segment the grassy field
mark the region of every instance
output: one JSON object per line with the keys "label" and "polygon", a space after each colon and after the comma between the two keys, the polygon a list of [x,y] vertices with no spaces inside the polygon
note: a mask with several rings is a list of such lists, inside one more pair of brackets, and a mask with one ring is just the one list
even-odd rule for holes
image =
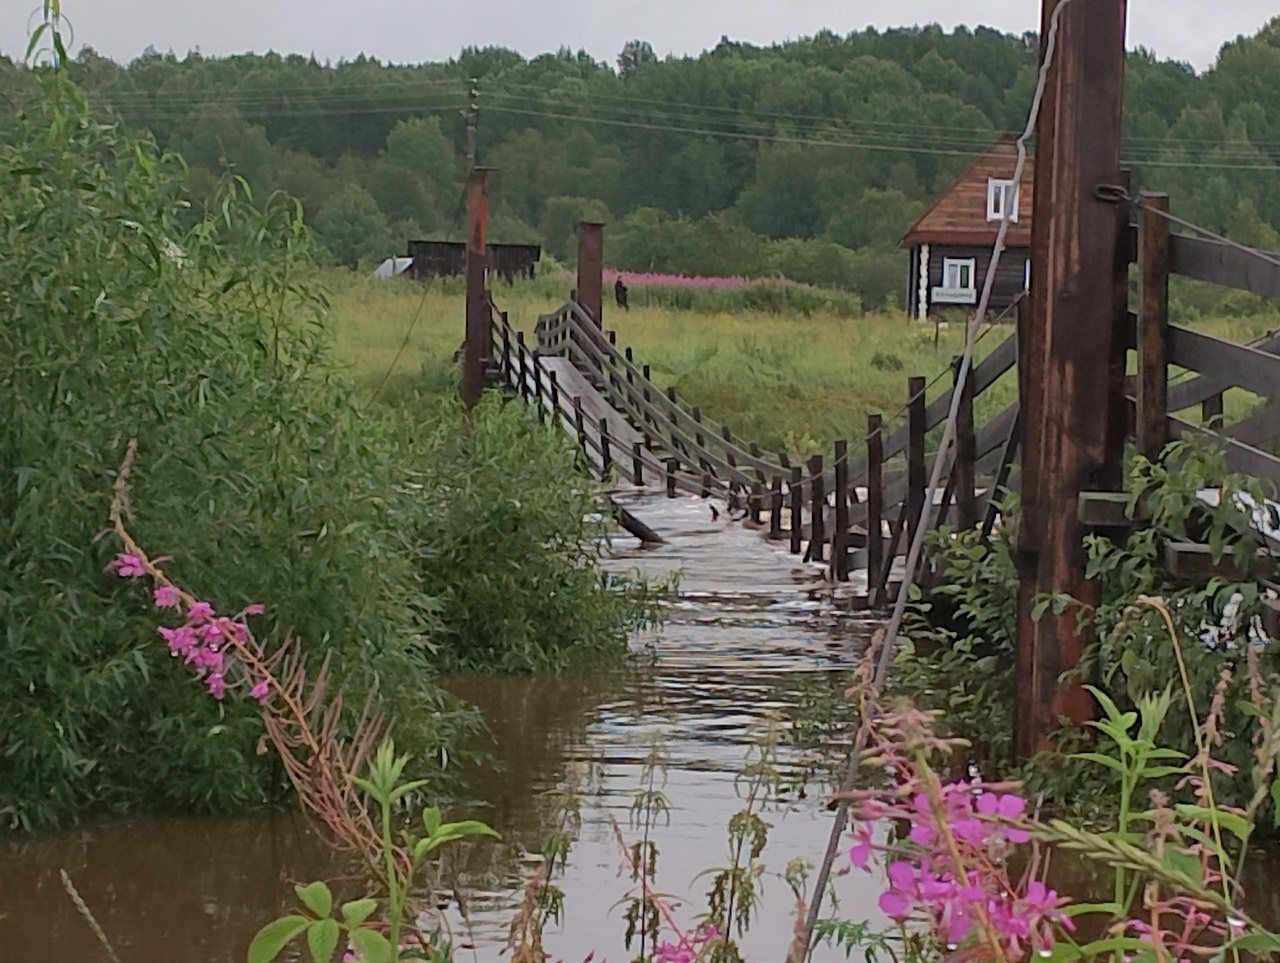
{"label": "grassy field", "polygon": [[[947,388],[946,368],[964,339],[961,325],[913,324],[900,315],[872,314],[848,319],[831,313],[701,312],[647,306],[623,311],[606,306],[606,326],[617,330],[618,344],[633,346],[637,363],[648,363],[659,386],[672,386],[713,420],[727,422],[734,430],[768,448],[799,455],[826,449],[836,438],[857,439],[864,435],[867,412],[882,412],[891,423],[905,400],[908,376],[940,377],[929,398]],[[425,285],[367,279],[349,272],[334,272],[324,277],[330,294],[336,351],[367,398],[386,378],[378,397],[393,402],[415,389],[431,394],[452,390],[456,375],[452,357],[462,343],[464,290],[456,280]],[[537,316],[558,307],[567,295],[556,283],[542,279],[509,287],[499,283],[492,296],[531,341]],[[1248,341],[1265,331],[1272,317],[1201,320],[1195,327],[1235,341]],[[978,399],[978,421],[1010,404],[1017,390],[1011,374]],[[1228,420],[1245,416],[1257,400],[1238,390],[1227,395]],[[983,355],[1011,333],[1012,325],[999,325],[986,334],[978,349]]]}

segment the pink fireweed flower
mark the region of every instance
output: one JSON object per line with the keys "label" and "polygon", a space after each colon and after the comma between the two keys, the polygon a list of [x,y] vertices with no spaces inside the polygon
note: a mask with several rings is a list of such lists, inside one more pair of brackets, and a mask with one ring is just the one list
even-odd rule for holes
{"label": "pink fireweed flower", "polygon": [[262,680],[252,687],[249,694],[261,704],[265,704],[270,698],[270,687],[267,680]]}
{"label": "pink fireweed flower", "polygon": [[212,673],[206,680],[206,686],[215,699],[221,700],[225,696],[226,686],[224,678],[221,673]]}
{"label": "pink fireweed flower", "polygon": [[197,601],[189,607],[187,614],[190,622],[200,622],[211,618],[215,615],[215,611],[211,604],[206,601]]}
{"label": "pink fireweed flower", "polygon": [[107,567],[122,578],[141,578],[147,574],[141,559],[136,555],[121,552]]}
{"label": "pink fireweed flower", "polygon": [[153,594],[154,607],[161,609],[175,609],[179,607],[181,600],[181,593],[176,586],[166,584],[155,587]]}
{"label": "pink fireweed flower", "polygon": [[166,640],[169,650],[173,655],[188,653],[196,643],[195,632],[188,625],[175,628],[159,626],[156,631]]}
{"label": "pink fireweed flower", "polygon": [[865,825],[854,831],[855,842],[849,852],[849,858],[852,865],[857,868],[868,870],[872,851],[871,833]]}
{"label": "pink fireweed flower", "polygon": [[263,614],[265,611],[265,605],[258,603],[254,603],[245,607],[241,614],[244,616],[254,616]]}
{"label": "pink fireweed flower", "polygon": [[215,622],[207,622],[201,626],[196,630],[205,644],[212,645],[216,645],[223,641],[224,635],[223,625],[222,624],[225,620],[220,619]]}

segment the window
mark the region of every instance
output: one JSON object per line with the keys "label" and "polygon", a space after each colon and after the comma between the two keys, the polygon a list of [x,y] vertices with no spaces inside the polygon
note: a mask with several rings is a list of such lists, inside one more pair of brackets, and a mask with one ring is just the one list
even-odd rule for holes
{"label": "window", "polygon": [[1024,261],[1024,291],[1028,293],[1030,289],[1031,273],[1031,261],[1029,258]]}
{"label": "window", "polygon": [[999,221],[1003,219],[1007,209],[1009,221],[1014,222],[1018,221],[1018,192],[1013,181],[994,178],[988,178],[987,221]]}
{"label": "window", "polygon": [[932,289],[932,300],[937,303],[970,304],[976,303],[975,258],[958,258],[944,257],[942,267],[942,285]]}

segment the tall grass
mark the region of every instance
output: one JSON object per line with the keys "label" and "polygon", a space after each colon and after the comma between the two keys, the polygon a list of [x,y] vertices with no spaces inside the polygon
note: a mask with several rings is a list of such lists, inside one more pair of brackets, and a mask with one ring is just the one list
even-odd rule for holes
{"label": "tall grass", "polygon": [[[636,304],[634,288],[630,311],[606,302],[605,325],[617,332],[618,344],[633,346],[637,363],[649,363],[656,384],[673,387],[710,417],[766,447],[798,455],[829,449],[832,440],[862,438],[868,413],[898,414],[907,397],[907,377],[917,374],[938,381],[929,391],[930,400],[949,386],[948,366],[964,342],[962,324],[915,324],[899,314],[877,313],[846,317],[844,310],[684,310],[666,304]],[[392,401],[411,386],[432,392],[452,390],[454,357],[462,341],[464,303],[461,282],[453,280],[424,285],[367,279],[347,272],[327,274],[338,357],[350,364],[355,381],[369,394],[387,372],[416,313],[418,319],[381,397]],[[547,279],[494,287],[493,299],[530,338],[538,315],[555,309],[568,297],[564,281]],[[1198,320],[1195,327],[1234,341],[1247,341],[1279,323],[1269,315]],[[979,423],[1014,400],[1017,386],[1011,372],[976,400]],[[1258,401],[1246,393],[1234,391],[1227,394],[1228,421],[1245,416]],[[1013,332],[1012,324],[997,324],[979,343],[980,358]]]}

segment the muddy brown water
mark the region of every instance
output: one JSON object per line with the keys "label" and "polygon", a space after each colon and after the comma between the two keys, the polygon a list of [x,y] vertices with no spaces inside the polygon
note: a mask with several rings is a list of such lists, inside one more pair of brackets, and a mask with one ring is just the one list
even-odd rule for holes
{"label": "muddy brown water", "polygon": [[[736,779],[761,722],[793,705],[799,683],[835,687],[864,644],[872,624],[831,610],[796,581],[797,560],[738,524],[713,520],[700,499],[636,496],[629,507],[670,541],[645,552],[620,536],[612,566],[658,575],[681,570],[679,595],[664,627],[634,640],[635,658],[623,668],[553,677],[456,679],[449,687],[484,711],[494,741],[486,747],[498,766],[468,771],[464,796],[445,805],[446,814],[484,818],[502,834],[502,842],[473,847],[466,865],[471,932],[449,911],[460,941],[476,945],[458,959],[496,960],[525,878],[561,816],[549,791],[563,784],[567,766],[590,772],[580,800],[581,825],[559,884],[565,895],[564,920],[547,928],[546,948],[558,959],[626,960],[622,901],[630,887],[609,818],[616,819],[631,841],[640,835],[628,823],[634,792],[642,783],[643,762],[656,742],[665,758],[659,784],[670,802],[670,822],[659,819],[650,832],[658,848],[658,888],[683,900],[682,923],[704,909],[709,880],[697,874],[727,862],[726,823],[742,806]],[[119,820],[48,836],[0,839],[0,963],[105,960],[94,937],[63,892],[58,870],[67,870],[124,963],[238,963],[259,926],[296,907],[291,884],[348,873],[301,819],[286,811],[237,818]],[[779,874],[793,857],[819,858],[831,819],[818,801],[770,799],[763,815],[771,826],[764,862]],[[765,912],[744,942],[750,960],[782,960],[790,937],[793,900],[781,879],[764,880]],[[875,914],[875,881],[851,876],[839,881],[846,912]]]}
{"label": "muddy brown water", "polygon": [[[469,769],[461,797],[444,803],[446,818],[481,817],[502,833],[502,842],[472,847],[462,870],[472,925],[462,923],[455,903],[447,913],[460,943],[473,944],[458,960],[497,961],[525,879],[561,818],[550,792],[563,784],[567,767],[590,771],[580,802],[581,825],[559,884],[565,894],[564,918],[547,929],[545,946],[555,959],[628,961],[622,902],[630,886],[610,819],[619,823],[630,842],[641,835],[628,821],[635,792],[642,784],[643,761],[656,743],[664,756],[662,789],[670,802],[670,821],[657,820],[650,833],[658,848],[658,888],[683,901],[678,913],[683,924],[704,908],[709,879],[698,875],[727,861],[726,822],[743,806],[736,779],[762,722],[792,709],[801,687],[838,692],[874,625],[810,596],[795,559],[740,525],[711,520],[705,501],[637,495],[629,507],[670,541],[655,550],[639,551],[629,538],[619,538],[612,566],[658,575],[681,570],[680,593],[664,627],[634,640],[635,657],[627,667],[553,677],[451,679],[450,688],[483,710],[494,740],[485,747],[498,767]],[[124,963],[242,963],[251,937],[264,923],[294,909],[293,883],[350,876],[351,867],[335,859],[303,820],[290,812],[268,812],[240,818],[118,820],[45,837],[0,839],[0,963],[88,962],[107,959],[60,886],[59,869],[67,870]],[[763,861],[778,874],[793,857],[819,859],[831,822],[819,799],[770,798],[763,814],[771,827]],[[791,935],[793,900],[780,878],[765,878],[763,912],[742,944],[748,960],[781,961]],[[1280,861],[1273,856],[1254,859],[1247,887],[1255,915],[1280,921]],[[836,880],[843,916],[885,922],[876,908],[877,878],[852,873]],[[1098,889],[1088,869],[1057,863],[1060,888],[1080,893]],[[844,960],[843,953],[819,950],[817,961]],[[796,753],[782,752],[783,770],[795,769]]]}

